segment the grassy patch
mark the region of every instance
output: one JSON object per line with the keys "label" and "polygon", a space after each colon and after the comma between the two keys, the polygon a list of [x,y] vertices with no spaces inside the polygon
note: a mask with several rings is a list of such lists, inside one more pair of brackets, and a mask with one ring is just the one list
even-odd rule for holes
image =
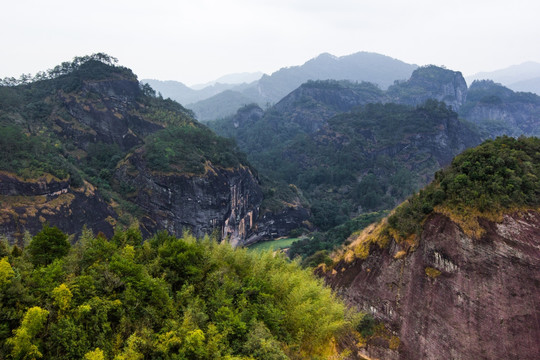
{"label": "grassy patch", "polygon": [[281,239],[270,241],[268,241],[257,243],[248,247],[249,250],[258,251],[266,251],[270,250],[273,251],[290,247],[292,243],[300,239],[298,238],[284,238],[286,239]]}

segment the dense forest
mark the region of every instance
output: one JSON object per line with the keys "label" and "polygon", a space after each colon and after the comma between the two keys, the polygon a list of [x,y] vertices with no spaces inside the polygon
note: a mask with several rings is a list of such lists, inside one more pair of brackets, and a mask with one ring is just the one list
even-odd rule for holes
{"label": "dense forest", "polygon": [[353,320],[345,314],[344,305],[310,273],[282,256],[269,253],[255,253],[240,249],[235,250],[227,243],[219,244],[212,238],[197,240],[191,236],[177,238],[161,232],[145,241],[137,230],[118,231],[109,241],[101,233],[96,236],[86,229],[76,245],[70,245],[68,237],[57,228],[44,225],[43,230],[33,237],[27,236],[28,245],[22,249],[0,241],[0,359],[229,359],[327,359],[336,354],[336,338],[344,332],[361,326],[361,316]]}
{"label": "dense forest", "polygon": [[[311,210],[313,224],[321,230],[326,231],[362,213],[391,209],[431,180],[434,172],[447,163],[464,148],[480,142],[473,126],[458,119],[457,114],[442,102],[431,100],[419,106],[371,103],[331,117],[319,130],[312,132],[274,109],[268,110],[263,117],[235,130],[224,121],[209,124],[223,135],[234,136],[242,150],[248,154],[249,160],[262,176],[277,183],[293,184],[300,189]],[[328,81],[304,84],[306,90],[316,86],[318,91],[345,91],[350,87],[363,97],[377,96],[378,89],[372,84],[346,84]],[[279,189],[268,180],[262,184]],[[307,123],[312,119],[306,115]],[[293,114],[297,119],[302,116]]]}

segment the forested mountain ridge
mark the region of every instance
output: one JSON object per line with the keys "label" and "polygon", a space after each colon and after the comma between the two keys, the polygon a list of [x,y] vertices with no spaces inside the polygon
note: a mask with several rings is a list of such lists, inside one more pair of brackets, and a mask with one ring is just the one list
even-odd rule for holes
{"label": "forested mountain ridge", "polygon": [[[253,104],[240,109],[236,116],[209,123],[210,127],[223,136],[235,138],[240,148],[248,154],[250,162],[264,175],[272,179],[297,186],[303,193],[311,206],[313,223],[321,229],[326,230],[360,213],[393,208],[410,194],[430,181],[435,171],[448,164],[454,156],[465,149],[482,142],[478,132],[472,125],[458,119],[457,114],[448,107],[464,101],[467,88],[459,72],[429,66],[415,70],[410,81],[396,84],[386,91],[373,84],[331,80],[307,82],[266,111]],[[446,100],[447,104],[431,100],[419,105],[409,105],[430,96]],[[401,101],[398,94],[402,97],[403,106],[390,101]]]}
{"label": "forested mountain ridge", "polygon": [[[65,63],[31,81],[0,87],[0,146],[2,153],[0,168],[3,172],[1,191],[2,201],[0,230],[12,239],[21,239],[25,230],[36,232],[44,221],[57,225],[70,234],[79,233],[85,224],[110,236],[118,223],[125,226],[139,220],[146,234],[165,228],[180,236],[184,227],[199,235],[213,230],[234,236],[239,241],[247,236],[261,202],[262,194],[253,171],[231,141],[219,137],[195,120],[190,112],[174,101],[156,96],[151,87],[141,85],[131,70],[115,65],[113,59],[101,53],[89,57],[77,58],[71,63]],[[139,182],[130,182],[127,173],[135,173],[117,168],[120,163],[127,164],[139,155],[138,169],[146,175],[146,179],[162,179],[154,191],[165,192],[164,203],[157,203],[151,208],[140,192],[145,191],[149,194],[152,189],[139,187]],[[195,221],[185,216],[186,211],[160,221],[152,218],[154,213],[166,213],[177,205],[181,196],[192,198],[188,216],[201,216]],[[170,177],[185,179],[181,195],[165,185]],[[202,203],[196,198],[207,192],[213,194],[214,201]],[[249,187],[251,196],[247,199],[242,191]],[[211,184],[216,181],[223,185],[217,189]],[[170,137],[177,137],[179,142],[172,141]]]}
{"label": "forested mountain ridge", "polygon": [[540,355],[540,347],[536,339],[540,336],[539,309],[533,305],[539,297],[540,237],[540,140],[536,138],[515,138],[503,137],[488,141],[457,156],[450,166],[438,172],[433,182],[401,205],[389,216],[377,224],[351,236],[350,244],[336,253],[333,262],[319,268],[326,280],[351,306],[371,312],[376,321],[383,323],[400,340],[396,346],[381,340],[374,331],[365,351],[367,356],[394,359],[417,359],[420,353],[426,359],[458,357],[479,359],[506,358],[535,359]]}
{"label": "forested mountain ridge", "polygon": [[498,135],[521,136],[519,135],[540,136],[540,96],[532,93],[519,92],[515,92],[506,87],[489,80],[474,81],[469,88],[468,92],[467,101],[463,107],[459,109],[460,116],[465,118],[483,128],[485,133],[491,137]]}

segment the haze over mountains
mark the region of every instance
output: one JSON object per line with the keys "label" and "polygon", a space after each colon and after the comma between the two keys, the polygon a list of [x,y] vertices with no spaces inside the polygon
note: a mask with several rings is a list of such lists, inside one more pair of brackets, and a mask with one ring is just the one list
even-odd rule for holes
{"label": "haze over mountains", "polygon": [[[384,89],[391,85],[396,80],[404,80],[408,79],[417,65],[408,64],[390,57],[374,53],[364,52],[359,52],[351,55],[337,57],[327,53],[322,54],[302,65],[283,68],[270,75],[263,75],[259,80],[249,84],[215,84],[199,90],[192,91],[183,84],[174,82],[161,82],[153,80],[143,80],[165,96],[177,101],[194,111],[200,121],[212,120],[233,114],[240,106],[255,102],[261,106],[275,103],[306,81],[311,80],[333,80],[365,81],[374,83]],[[227,103],[225,107],[219,106]]]}
{"label": "haze over mountains", "polygon": [[500,83],[515,91],[528,92],[532,92],[540,95],[540,63],[528,61],[518,65],[514,65],[506,68],[488,72],[481,72],[466,77],[467,82],[470,84],[475,80],[492,80],[498,83]]}
{"label": "haze over mountains", "polygon": [[[283,68],[269,75],[260,73],[240,73],[226,75],[208,83],[189,86],[177,81],[164,81],[152,79],[144,79],[140,81],[147,83],[164,96],[177,101],[194,111],[198,120],[204,122],[221,118],[234,114],[240,107],[254,102],[262,107],[267,107],[279,101],[286,95],[308,80],[332,80],[366,81],[376,84],[384,90],[398,80],[406,80],[418,66],[375,53],[359,52],[350,55],[338,57],[325,53],[308,61],[302,65]],[[540,63],[526,62],[521,64],[490,72],[481,72],[464,78],[470,86],[474,80],[492,80],[516,91],[540,94]]]}
{"label": "haze over mountains", "polygon": [[[380,69],[397,60],[374,54],[359,53],[343,59],[324,54],[299,67],[287,68],[248,84],[238,85],[197,103],[209,112],[228,107],[227,97],[247,97],[255,88],[260,99],[271,98],[305,76],[343,76],[335,66],[355,58],[371,64],[372,74],[380,83],[333,79],[305,81],[271,105],[261,107],[255,103],[243,106],[233,115],[201,125],[184,106],[162,96],[105,53],[77,58],[34,76],[0,81],[0,236],[0,286],[12,286],[8,311],[0,311],[0,358],[23,358],[18,346],[32,312],[43,315],[36,345],[48,358],[111,358],[122,349],[110,339],[126,344],[125,357],[163,357],[154,354],[182,352],[183,358],[226,359],[232,354],[260,360],[270,357],[254,351],[267,343],[278,359],[316,358],[309,353],[353,349],[348,359],[433,359],[460,358],[491,359],[503,353],[504,357],[535,360],[539,358],[540,310],[533,305],[539,296],[540,144],[536,136],[540,135],[540,96],[515,91],[488,79],[467,84],[461,72],[431,65],[414,68],[407,77],[386,83]],[[291,238],[289,256],[298,256],[304,266],[313,266],[349,305],[362,311],[336,339],[324,336],[316,348],[308,344],[322,332],[318,326],[292,332],[306,337],[307,345],[290,341],[297,335],[281,337],[284,318],[308,319],[296,305],[307,299],[299,296],[278,301],[294,308],[290,316],[268,301],[269,289],[252,276],[261,262],[237,258],[247,267],[235,265],[231,257],[207,240],[198,251],[195,239],[176,240],[187,231],[200,238],[208,234],[237,248],[282,237]],[[40,240],[49,228],[47,222],[81,242],[69,256],[44,266],[38,258],[50,248],[28,257],[18,247],[31,232]],[[87,327],[87,316],[100,306],[95,291],[123,311],[122,318],[111,313],[105,328]],[[144,306],[144,314],[153,315],[168,299],[134,295],[133,289],[144,295],[153,288],[163,294],[176,294],[177,312],[163,311],[151,323],[132,311]],[[35,287],[43,277],[54,284],[30,300],[21,290]],[[58,306],[58,293],[74,292],[72,309]],[[227,273],[238,279],[237,270],[246,276],[247,290],[231,281],[220,282]],[[284,268],[272,276],[279,286],[295,273]],[[68,339],[75,334],[91,334],[83,343],[67,348]],[[313,302],[312,296],[306,300],[321,313],[327,313],[332,304]],[[200,306],[196,290],[219,296]],[[288,265],[286,258],[268,253],[267,258]],[[89,271],[80,284],[72,275]],[[213,339],[224,341],[217,354]],[[395,209],[378,224],[368,225]],[[218,83],[200,90],[220,89]],[[208,263],[213,258],[225,268]],[[103,346],[108,357],[98,357]],[[154,236],[143,245],[142,236]],[[200,285],[215,285],[209,292]],[[120,332],[113,337],[109,325]],[[186,94],[198,92],[185,86]],[[219,339],[216,329],[227,335]]]}

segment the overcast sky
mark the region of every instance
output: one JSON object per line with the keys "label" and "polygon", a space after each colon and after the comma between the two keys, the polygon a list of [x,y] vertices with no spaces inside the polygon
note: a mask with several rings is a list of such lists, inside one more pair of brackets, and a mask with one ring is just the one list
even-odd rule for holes
{"label": "overcast sky", "polygon": [[204,83],[229,73],[262,71],[269,74],[282,67],[299,65],[323,52],[340,56],[362,51],[376,52],[410,63],[444,65],[449,69],[462,71],[464,75],[493,70],[528,61],[540,62],[540,1],[536,0],[407,0],[144,0],[94,0],[90,1],[64,0],[19,0],[3,1],[0,25],[0,78],[45,70],[74,57],[100,52],[105,52],[119,59],[120,64],[131,68],[139,77],[181,81],[187,84]]}

